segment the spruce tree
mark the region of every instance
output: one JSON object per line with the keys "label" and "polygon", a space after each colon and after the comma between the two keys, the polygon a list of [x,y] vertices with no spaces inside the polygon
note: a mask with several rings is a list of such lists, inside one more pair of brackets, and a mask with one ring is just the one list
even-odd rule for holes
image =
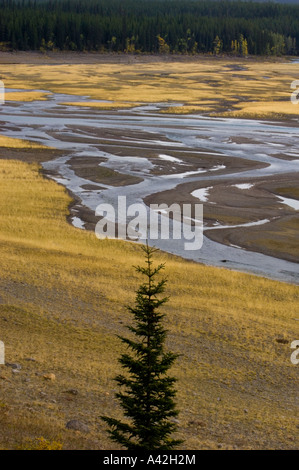
{"label": "spruce tree", "polygon": [[148,246],[143,246],[146,262],[144,267],[136,266],[136,271],[145,277],[145,282],[141,284],[136,292],[135,307],[127,307],[134,318],[133,326],[126,326],[134,336],[134,339],[118,336],[128,348],[128,352],[121,355],[119,361],[126,374],[117,376],[115,380],[120,388],[120,392],[116,394],[127,422],[108,417],[101,417],[109,426],[108,432],[112,440],[120,444],[128,450],[172,450],[183,441],[170,437],[177,429],[174,419],[178,414],[174,400],[176,393],[174,386],[176,379],[168,376],[167,372],[177,358],[175,354],[165,351],[165,341],[167,332],[162,325],[162,321],[165,315],[159,312],[160,307],[168,301],[168,297],[158,298],[165,290],[166,279],[155,281],[156,275],[165,267],[163,263],[154,268],[152,258],[156,249]]}

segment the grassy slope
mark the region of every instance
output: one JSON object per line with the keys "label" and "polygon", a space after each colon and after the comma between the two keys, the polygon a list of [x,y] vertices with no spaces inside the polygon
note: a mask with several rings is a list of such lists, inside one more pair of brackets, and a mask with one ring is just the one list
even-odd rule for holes
{"label": "grassy slope", "polygon": [[[8,367],[0,366],[0,448],[14,448],[35,437],[41,437],[62,442],[65,448],[116,448],[108,440],[99,417],[102,413],[114,415],[119,414],[113,391],[115,386],[112,380],[118,370],[117,360],[121,347],[114,334],[124,332],[124,324],[130,320],[123,304],[132,303],[139,280],[132,267],[142,261],[139,246],[117,241],[98,241],[92,233],[80,231],[67,224],[66,216],[70,199],[62,187],[42,177],[36,164],[0,160],[0,235],[1,257],[0,296],[0,339],[6,343],[6,362],[19,362],[23,369],[15,375]],[[171,301],[165,308],[169,333],[168,346],[181,355],[172,373],[178,377],[178,404],[181,411],[179,419],[180,434],[186,441],[185,448],[296,448],[296,399],[298,387],[298,368],[290,363],[290,342],[299,337],[298,309],[298,287],[221,269],[206,267],[160,253],[156,262],[166,261]],[[89,435],[65,429],[65,421],[77,417],[90,426]],[[49,373],[56,374],[56,381],[47,381],[42,376]],[[78,389],[78,395],[67,394],[68,389]],[[275,340],[281,337],[286,340],[286,345]],[[37,362],[25,360],[33,357]]]}

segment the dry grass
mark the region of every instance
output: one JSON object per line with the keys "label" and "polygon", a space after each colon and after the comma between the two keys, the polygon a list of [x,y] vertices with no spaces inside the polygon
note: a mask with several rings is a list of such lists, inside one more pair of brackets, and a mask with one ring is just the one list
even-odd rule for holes
{"label": "dry grass", "polygon": [[271,117],[282,118],[289,115],[298,115],[299,111],[299,107],[295,105],[289,100],[287,101],[278,102],[272,101],[263,101],[246,103],[241,105],[233,106],[237,109],[230,112],[223,113],[219,114],[222,116],[233,117],[252,118],[256,119],[261,118],[267,118]]}
{"label": "dry grass", "polygon": [[[113,240],[97,240],[93,233],[81,231],[67,224],[66,219],[70,198],[62,187],[41,177],[37,164],[31,165],[15,161],[0,161],[0,235],[1,257],[0,300],[0,339],[6,343],[6,360],[11,363],[16,362],[22,365],[20,373],[13,373],[9,367],[0,366],[0,448],[16,448],[40,438],[63,444],[63,448],[102,449],[116,448],[107,439],[104,427],[99,418],[101,414],[120,415],[114,397],[115,384],[112,380],[118,370],[117,359],[122,347],[114,334],[124,334],[124,325],[130,320],[124,304],[132,303],[139,280],[132,266],[142,262],[140,249],[137,245]],[[181,354],[172,372],[178,379],[179,433],[186,441],[183,447],[189,449],[242,448],[296,448],[298,369],[290,361],[290,342],[299,337],[298,306],[298,287],[231,271],[203,266],[160,253],[155,261],[166,261],[166,272],[169,279],[168,292],[172,299],[165,308],[169,349]],[[85,434],[65,429],[65,422],[76,417],[89,425],[90,433]],[[43,376],[54,372],[56,381],[45,380]]]}
{"label": "dry grass", "polygon": [[120,102],[114,102],[110,103],[104,102],[90,102],[86,101],[88,102],[69,102],[61,103],[62,105],[69,106],[78,106],[83,107],[98,108],[104,110],[129,109],[136,105],[140,104],[138,103],[131,103],[131,104]]}
{"label": "dry grass", "polygon": [[25,140],[7,137],[7,136],[0,135],[0,147],[4,148],[13,149],[43,149],[50,148],[39,144]]}
{"label": "dry grass", "polygon": [[32,91],[20,91],[16,92],[10,92],[5,94],[5,101],[29,102],[35,101],[37,100],[41,101],[45,101],[49,95],[49,93]]}
{"label": "dry grass", "polygon": [[[207,103],[199,104],[193,103],[195,104],[190,105],[174,106],[168,107],[170,108],[165,108],[160,111],[163,114],[180,114],[184,115],[186,114],[205,113],[209,113],[213,111],[214,107],[212,106],[208,106],[209,102],[207,100]],[[215,102],[212,104],[215,105]]]}
{"label": "dry grass", "polygon": [[[241,117],[252,117],[261,116],[268,117],[298,115],[299,106],[293,105],[290,100],[292,91],[290,87],[293,80],[297,78],[296,65],[288,63],[266,61],[220,59],[196,59],[185,62],[138,62],[137,58],[133,64],[84,64],[84,68],[78,64],[51,65],[5,64],[1,66],[2,79],[7,88],[32,89],[44,89],[57,92],[89,96],[93,99],[116,102],[114,107],[133,106],[139,103],[176,102],[185,105],[167,109],[171,113],[206,112],[210,114],[218,114]],[[104,109],[111,109],[110,105],[103,105]],[[88,106],[99,106],[89,102]]]}

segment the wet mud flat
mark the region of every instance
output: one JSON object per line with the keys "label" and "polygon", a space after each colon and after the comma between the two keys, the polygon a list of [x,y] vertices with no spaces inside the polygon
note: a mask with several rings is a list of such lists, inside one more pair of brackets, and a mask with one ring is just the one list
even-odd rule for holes
{"label": "wet mud flat", "polygon": [[[95,215],[96,207],[102,203],[109,203],[116,207],[119,196],[126,196],[128,204],[141,203],[148,207],[151,203],[204,204],[204,243],[200,251],[186,253],[182,240],[158,240],[153,243],[161,249],[198,262],[254,273],[289,282],[299,283],[298,248],[298,210],[296,204],[298,200],[299,145],[298,128],[294,124],[238,119],[212,118],[196,115],[180,116],[160,114],[159,104],[138,106],[130,110],[108,111],[71,106],[60,106],[61,102],[73,97],[53,93],[50,100],[39,103],[20,103],[16,106],[7,106],[1,120],[0,133],[37,142],[58,149],[36,153],[38,161],[43,162],[44,173],[64,185],[74,198],[69,219],[77,228],[93,230],[98,219]],[[11,152],[6,149],[2,155],[21,155],[22,152]],[[28,150],[22,158],[29,161]]]}
{"label": "wet mud flat", "polygon": [[161,204],[165,202],[169,204],[175,199],[180,201],[180,205],[200,203],[204,204],[204,233],[211,240],[241,249],[245,248],[251,251],[255,251],[297,263],[299,262],[299,200],[293,197],[298,197],[298,180],[294,174],[288,174],[278,177],[272,176],[264,178],[257,178],[249,183],[246,179],[236,184],[230,180],[184,183],[172,190],[154,194],[145,198],[145,204]]}

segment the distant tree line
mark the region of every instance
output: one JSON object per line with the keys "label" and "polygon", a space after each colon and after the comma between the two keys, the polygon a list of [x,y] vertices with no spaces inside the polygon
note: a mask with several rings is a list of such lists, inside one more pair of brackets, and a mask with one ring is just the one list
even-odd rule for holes
{"label": "distant tree line", "polygon": [[286,54],[299,55],[299,5],[250,2],[226,0],[219,2],[210,0],[52,0],[0,0],[0,50],[61,50],[140,53],[180,53],[184,54],[207,53],[215,54],[226,53],[238,55],[281,55]]}

